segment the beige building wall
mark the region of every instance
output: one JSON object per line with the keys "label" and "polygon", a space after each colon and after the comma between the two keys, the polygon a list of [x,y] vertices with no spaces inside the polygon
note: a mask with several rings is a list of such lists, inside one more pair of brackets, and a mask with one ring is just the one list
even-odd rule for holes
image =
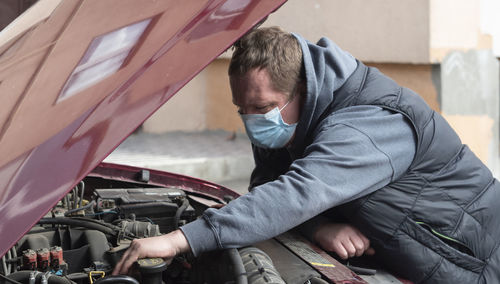
{"label": "beige building wall", "polygon": [[207,128],[206,118],[205,117],[207,112],[206,107],[207,79],[207,71],[205,69],[186,85],[163,106],[144,122],[142,127],[143,131],[150,133],[161,133],[173,131],[201,131]]}
{"label": "beige building wall", "polygon": [[314,43],[323,36],[327,36],[333,40],[342,48],[348,51],[361,60],[373,62],[408,63],[427,63],[429,59],[430,20],[429,9],[429,0],[378,0],[374,1],[358,0],[290,0],[270,17],[264,25],[278,25],[290,31],[297,32]]}
{"label": "beige building wall", "polygon": [[222,129],[229,131],[233,131],[244,132],[244,128],[240,118],[237,112],[237,108],[233,105],[232,100],[227,72],[229,61],[228,59],[220,59],[215,61],[206,69],[207,75],[207,94],[206,117],[207,129],[213,130]]}
{"label": "beige building wall", "polygon": [[149,133],[154,133],[158,134],[173,131],[189,131],[220,130],[244,132],[244,127],[237,113],[237,108],[232,104],[232,100],[227,73],[229,59],[222,58],[214,61],[183,88],[143,124],[142,130]]}
{"label": "beige building wall", "polygon": [[437,76],[433,70],[433,65],[427,64],[397,64],[391,63],[387,64],[381,63],[366,63],[367,65],[378,68],[383,73],[395,80],[400,85],[408,88],[419,94],[430,106],[434,111],[440,112],[441,108],[440,103],[439,92],[433,79],[433,76]]}

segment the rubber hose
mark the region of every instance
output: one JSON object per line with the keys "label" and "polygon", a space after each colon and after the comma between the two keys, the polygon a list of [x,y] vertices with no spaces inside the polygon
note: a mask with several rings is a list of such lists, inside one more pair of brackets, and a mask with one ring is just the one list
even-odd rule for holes
{"label": "rubber hose", "polygon": [[228,252],[230,260],[234,268],[234,273],[236,281],[236,284],[248,284],[248,280],[246,270],[240,255],[237,249],[233,248],[232,249],[228,249]]}
{"label": "rubber hose", "polygon": [[78,219],[61,217],[57,217],[59,218],[43,218],[38,221],[38,224],[54,224],[74,226],[82,227],[99,231],[109,235],[116,236],[117,233],[112,229],[104,225]]}
{"label": "rubber hose", "polygon": [[7,283],[5,282],[16,284],[24,284],[22,283],[17,281],[9,278],[6,276],[0,273],[0,279],[3,279],[3,281],[0,281],[0,283]]}
{"label": "rubber hose", "polygon": [[82,217],[71,217],[71,219],[78,220],[86,222],[94,223],[99,225],[107,227],[113,230],[117,231],[121,230],[121,227],[111,224],[100,221],[99,220]]}
{"label": "rubber hose", "polygon": [[180,206],[176,212],[174,220],[174,229],[178,229],[179,225],[180,218],[182,214],[186,209],[189,205],[188,199],[186,198],[185,197],[181,206]]}

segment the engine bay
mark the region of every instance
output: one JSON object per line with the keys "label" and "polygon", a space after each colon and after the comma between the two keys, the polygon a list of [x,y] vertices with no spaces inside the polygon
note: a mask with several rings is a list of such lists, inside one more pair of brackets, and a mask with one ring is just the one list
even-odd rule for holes
{"label": "engine bay", "polygon": [[172,187],[139,187],[135,183],[113,182],[106,188],[99,188],[100,181],[94,177],[82,181],[63,198],[26,234],[2,258],[2,273],[8,277],[28,283],[39,280],[61,278],[62,283],[91,283],[110,274],[114,266],[133,239],[155,236],[167,233],[195,219],[195,211],[183,190]]}
{"label": "engine bay", "polygon": [[[248,247],[241,249],[231,249],[206,253],[196,259],[189,254],[178,256],[168,265],[162,258],[143,259],[136,262],[131,276],[126,275],[110,276],[111,272],[133,239],[155,236],[168,233],[197,218],[211,204],[221,204],[221,200],[216,200],[209,195],[205,196],[183,186],[161,186],[140,182],[107,179],[89,176],[84,179],[65,196],[2,257],[0,269],[1,273],[0,283],[76,283],[80,284],[93,283],[262,283],[286,283],[275,268],[271,258],[261,249],[254,247]],[[224,196],[227,201],[231,200],[232,196]]]}

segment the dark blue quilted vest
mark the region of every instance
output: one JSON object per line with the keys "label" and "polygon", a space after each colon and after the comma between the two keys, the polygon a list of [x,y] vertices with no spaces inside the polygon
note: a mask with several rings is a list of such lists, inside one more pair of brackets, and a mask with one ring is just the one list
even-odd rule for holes
{"label": "dark blue quilted vest", "polygon": [[340,211],[370,239],[379,260],[394,272],[417,283],[500,283],[500,186],[489,170],[472,152],[468,147],[462,144],[458,136],[441,115],[435,112],[424,102],[422,98],[409,89],[403,88],[377,70],[359,63],[358,68],[341,89],[335,93],[335,100],[328,111],[330,113],[349,106],[360,105],[376,105],[405,115],[413,124],[417,139],[416,155],[409,169],[402,178],[367,196],[341,206]]}

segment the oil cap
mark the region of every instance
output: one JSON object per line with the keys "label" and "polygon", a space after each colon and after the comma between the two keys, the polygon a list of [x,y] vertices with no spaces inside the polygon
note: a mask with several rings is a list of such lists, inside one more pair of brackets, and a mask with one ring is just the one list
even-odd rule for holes
{"label": "oil cap", "polygon": [[141,259],[137,261],[142,280],[141,283],[162,284],[162,272],[166,270],[168,264],[161,258],[144,258],[146,259]]}

